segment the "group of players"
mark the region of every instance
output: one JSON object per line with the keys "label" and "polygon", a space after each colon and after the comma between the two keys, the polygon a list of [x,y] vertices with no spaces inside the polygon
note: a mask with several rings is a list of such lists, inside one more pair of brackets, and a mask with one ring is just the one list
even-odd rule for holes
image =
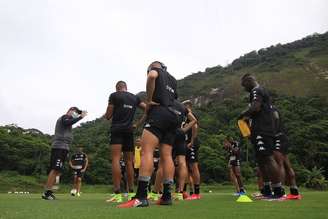
{"label": "group of players", "polygon": [[[158,60],[150,64],[147,70],[146,98],[143,102],[139,97],[127,91],[127,84],[122,81],[117,82],[116,91],[110,95],[104,119],[111,120],[110,139],[110,145],[112,165],[113,187],[114,193],[108,201],[122,202],[121,187],[121,172],[120,161],[123,153],[127,178],[127,190],[129,194],[129,200],[118,205],[119,208],[143,207],[149,206],[149,188],[154,170],[154,152],[158,147],[160,157],[154,184],[154,192],[162,195],[158,198],[157,205],[172,205],[172,189],[175,175],[177,178],[177,189],[179,196],[189,200],[200,199],[200,175],[198,165],[198,153],[199,143],[197,137],[198,121],[192,111],[191,101],[186,101],[182,103],[178,101],[177,80],[167,71],[167,67]],[[280,133],[277,128],[280,122],[278,111],[273,108],[268,92],[260,86],[252,75],[246,73],[241,80],[241,84],[250,94],[250,105],[238,118],[250,122],[251,132],[251,141],[255,148],[257,162],[263,181],[263,196],[281,200],[285,196],[282,184],[283,178],[287,173],[291,175],[286,165],[288,158],[282,152],[280,157],[273,156],[275,147],[285,144],[285,135]],[[51,155],[51,170],[49,174],[45,192],[41,197],[47,200],[55,199],[55,195],[51,189],[54,183],[55,176],[59,175],[68,152],[72,139],[72,125],[85,117],[87,113],[73,106],[68,112],[57,120]],[[138,172],[137,189],[134,194],[134,130],[143,125],[140,141],[141,148],[140,165]],[[194,188],[193,195],[189,196],[185,193],[185,183],[192,179]],[[137,107],[143,110],[143,115],[137,122],[133,123]],[[238,184],[240,193],[245,192],[239,176]],[[226,148],[231,148],[231,141],[225,142]],[[290,182],[295,194],[296,183]],[[236,171],[232,171],[237,176],[241,175]]]}

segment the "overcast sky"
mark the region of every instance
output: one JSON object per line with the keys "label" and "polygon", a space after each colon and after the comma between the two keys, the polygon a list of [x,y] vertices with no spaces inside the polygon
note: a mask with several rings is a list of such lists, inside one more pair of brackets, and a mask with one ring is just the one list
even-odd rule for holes
{"label": "overcast sky", "polygon": [[315,32],[322,33],[328,31],[328,0],[273,0],[269,1],[257,0],[229,0],[224,1],[214,0],[147,0],[88,0],[1,0],[0,8],[0,125],[15,123],[25,128],[36,128],[52,135],[56,119],[73,105],[89,111],[88,120],[101,116],[105,111],[109,94],[114,91],[114,85],[119,80],[125,80],[128,84],[128,89],[134,93],[145,89],[146,68],[151,61],[156,60],[163,61],[173,75],[180,79],[194,72],[202,71],[207,67],[227,64],[245,53],[279,43],[290,42],[304,37]]}

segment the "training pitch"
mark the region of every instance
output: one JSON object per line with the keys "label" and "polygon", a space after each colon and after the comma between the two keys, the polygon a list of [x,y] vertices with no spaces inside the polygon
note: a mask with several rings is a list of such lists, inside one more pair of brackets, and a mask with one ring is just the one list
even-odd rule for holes
{"label": "training pitch", "polygon": [[255,201],[251,203],[237,203],[236,198],[230,193],[204,193],[202,200],[188,201],[176,201],[173,206],[160,206],[152,205],[148,208],[122,209],[116,208],[116,204],[109,204],[104,201],[109,197],[105,194],[83,193],[81,197],[72,197],[68,194],[58,194],[56,201],[45,201],[40,198],[41,194],[0,194],[0,219],[15,218],[48,218],[67,218],[71,219],[76,218],[80,219],[83,218],[126,218],[130,219],[147,218],[169,218],[173,219],[188,218],[195,218],[199,219],[208,218],[230,218],[228,219],[241,218],[245,219],[252,218],[263,218],[267,219],[272,218],[276,219],[287,218],[293,218],[297,219],[306,218],[313,218],[317,219],[324,218],[328,218],[328,192],[314,192],[308,191],[303,193],[303,200],[297,201],[272,202],[264,201]]}

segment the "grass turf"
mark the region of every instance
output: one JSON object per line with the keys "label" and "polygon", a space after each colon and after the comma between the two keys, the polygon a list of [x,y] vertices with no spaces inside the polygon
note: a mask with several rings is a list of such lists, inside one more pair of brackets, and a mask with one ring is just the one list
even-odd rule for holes
{"label": "grass turf", "polygon": [[153,205],[148,208],[122,209],[115,208],[116,204],[109,204],[104,201],[109,197],[105,194],[85,193],[79,198],[69,196],[69,194],[58,194],[56,201],[45,201],[40,198],[41,194],[32,194],[28,195],[18,194],[0,194],[0,218],[71,218],[69,219],[78,218],[128,218],[132,219],[145,218],[195,218],[199,219],[208,218],[265,218],[267,219],[272,218],[276,219],[287,218],[295,218],[299,219],[304,218],[328,218],[328,192],[317,192],[307,191],[303,193],[304,197],[301,201],[267,202],[269,201],[255,201],[252,203],[237,203],[235,198],[232,194],[227,192],[204,194],[202,200],[188,201],[176,201],[173,206],[159,206]]}

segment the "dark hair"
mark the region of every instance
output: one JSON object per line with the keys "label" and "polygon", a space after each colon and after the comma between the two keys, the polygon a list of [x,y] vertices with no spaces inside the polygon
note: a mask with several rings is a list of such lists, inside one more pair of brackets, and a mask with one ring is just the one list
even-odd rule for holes
{"label": "dark hair", "polygon": [[255,80],[255,77],[252,75],[248,73],[247,73],[243,75],[241,79],[242,81],[251,79]]}
{"label": "dark hair", "polygon": [[116,89],[118,90],[124,88],[128,87],[127,86],[126,82],[122,81],[118,81],[116,84]]}

